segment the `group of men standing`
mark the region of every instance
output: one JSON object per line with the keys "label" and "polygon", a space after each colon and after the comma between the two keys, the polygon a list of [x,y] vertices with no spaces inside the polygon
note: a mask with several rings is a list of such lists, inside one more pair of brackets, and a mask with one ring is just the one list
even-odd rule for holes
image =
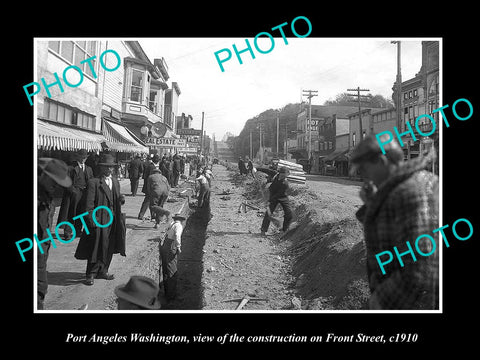
{"label": "group of men standing", "polygon": [[[72,162],[68,165],[62,160],[51,158],[38,158],[38,222],[37,234],[41,240],[49,237],[47,230],[52,227],[55,208],[53,201],[55,195],[61,187],[63,192],[57,223],[66,222],[73,224],[74,229],[69,225],[63,225],[63,236],[66,241],[81,233],[74,257],[80,260],[87,260],[84,284],[93,286],[95,279],[113,280],[115,276],[108,271],[114,254],[125,256],[126,230],[125,217],[120,208],[126,201],[120,190],[120,184],[114,173],[118,164],[112,155],[107,153],[100,154],[97,166],[98,173],[95,178],[91,167],[85,164],[88,154],[84,149],[75,153]],[[142,191],[146,194],[144,204],[151,209],[156,216],[156,228],[162,216],[170,217],[170,213],[162,208],[172,184],[176,186],[182,170],[180,156],[174,156],[171,160],[173,162],[174,176],[169,179],[161,172],[167,168],[166,162],[171,161],[165,156],[161,163],[157,154],[147,164],[145,169],[138,155],[132,160],[130,168],[130,177],[132,181],[132,196],[136,193],[140,173],[146,179]],[[175,214],[172,218],[172,222],[168,228],[167,235],[162,241],[162,257],[164,261],[161,272],[167,298],[171,299],[175,296],[176,272],[176,256],[180,251],[182,222],[186,219],[179,214]],[[44,300],[48,289],[47,264],[50,242],[46,241],[42,243],[42,251],[38,252],[37,281],[37,309],[44,309]],[[85,213],[89,215],[79,217],[79,215]],[[92,212],[96,213],[93,221]],[[110,226],[97,226],[107,224]]]}
{"label": "group of men standing", "polygon": [[180,176],[185,173],[185,157],[177,154],[173,155],[163,155],[161,159],[158,154],[153,155],[150,159],[147,159],[146,154],[143,158],[140,154],[136,154],[134,158],[130,161],[128,169],[132,196],[136,196],[138,189],[139,179],[142,178],[145,180],[142,192],[145,190],[145,182],[149,175],[149,170],[152,164],[159,169],[162,174],[167,180],[170,187],[177,187]]}
{"label": "group of men standing", "polygon": [[[73,223],[75,230],[75,234],[80,234],[84,222],[89,230],[82,232],[74,257],[80,260],[87,260],[85,285],[93,285],[95,279],[113,280],[114,276],[108,272],[113,254],[119,253],[125,257],[125,219],[122,215],[121,208],[125,201],[120,192],[120,185],[116,177],[112,175],[117,164],[111,154],[106,153],[100,155],[98,165],[99,172],[98,176],[94,178],[92,168],[84,164],[88,153],[84,150],[78,150],[70,167],[62,160],[51,158],[39,158],[38,163],[37,234],[43,239],[47,237],[47,230],[51,228],[55,209],[53,202],[54,195],[59,187],[63,188],[63,195],[57,223],[66,222]],[[50,242],[43,242],[42,252],[38,251],[37,282],[37,303],[38,309],[43,309],[43,302],[48,289],[47,271],[46,271]],[[74,236],[72,228],[68,225],[64,225],[64,240],[69,240]],[[93,221],[92,214],[97,207],[107,207],[113,216],[113,220],[107,210],[102,208],[95,213],[96,221]],[[97,224],[106,224],[111,221],[110,225],[105,227],[97,226]],[[79,217],[77,216],[88,212],[87,216]]]}

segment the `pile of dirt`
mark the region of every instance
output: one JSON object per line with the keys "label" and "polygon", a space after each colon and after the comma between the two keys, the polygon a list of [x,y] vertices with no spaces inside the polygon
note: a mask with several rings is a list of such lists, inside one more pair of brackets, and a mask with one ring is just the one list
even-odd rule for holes
{"label": "pile of dirt", "polygon": [[[315,310],[352,310],[367,309],[369,293],[366,271],[366,253],[361,225],[355,217],[356,206],[333,197],[321,196],[301,184],[291,184],[292,190],[290,194],[293,206],[294,217],[290,230],[282,236],[279,232],[276,242],[283,246],[283,256],[289,259],[293,276],[296,280],[294,285],[297,296],[302,299],[302,309]],[[252,183],[248,184],[245,196],[258,204],[265,203],[268,192],[264,179],[260,177]],[[279,206],[273,216],[282,218],[282,211]]]}

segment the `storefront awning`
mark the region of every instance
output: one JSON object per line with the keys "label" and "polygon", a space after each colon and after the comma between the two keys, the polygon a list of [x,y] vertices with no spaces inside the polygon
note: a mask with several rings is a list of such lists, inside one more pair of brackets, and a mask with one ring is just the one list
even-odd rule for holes
{"label": "storefront awning", "polygon": [[102,149],[101,142],[105,140],[103,135],[80,129],[76,129],[65,126],[61,124],[56,124],[37,119],[37,148],[45,150],[53,150],[74,151],[82,149],[89,151],[101,151]]}
{"label": "storefront awning", "polygon": [[349,151],[348,149],[336,149],[331,153],[326,156],[323,160],[324,161],[338,160],[337,161],[343,160],[348,160],[346,159],[347,158],[343,159],[342,155],[343,155]]}
{"label": "storefront awning", "polygon": [[134,134],[122,125],[104,119],[103,134],[106,140],[104,140],[104,146],[111,150],[130,153],[131,152],[145,153],[148,154],[150,150],[138,140]]}

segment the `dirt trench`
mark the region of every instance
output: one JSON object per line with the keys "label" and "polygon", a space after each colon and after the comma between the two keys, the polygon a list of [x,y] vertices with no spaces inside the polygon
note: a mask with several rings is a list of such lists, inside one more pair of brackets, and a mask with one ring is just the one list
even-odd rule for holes
{"label": "dirt trench", "polygon": [[[234,310],[246,295],[250,300],[242,310],[353,310],[366,309],[369,293],[366,276],[365,253],[361,226],[354,217],[353,207],[341,193],[337,196],[342,201],[323,196],[303,185],[293,185],[292,200],[294,208],[294,220],[290,229],[285,235],[272,225],[267,237],[260,236],[260,227],[266,203],[267,191],[263,174],[259,173],[255,180],[237,174],[236,169],[217,165],[214,169],[215,179],[212,184],[211,205],[212,218],[204,211],[191,207],[182,239],[182,252],[179,259],[178,297],[168,308],[178,310]],[[245,201],[259,209],[243,209],[239,205]],[[281,219],[283,214],[279,207],[273,215]],[[329,212],[334,206],[336,213]]]}

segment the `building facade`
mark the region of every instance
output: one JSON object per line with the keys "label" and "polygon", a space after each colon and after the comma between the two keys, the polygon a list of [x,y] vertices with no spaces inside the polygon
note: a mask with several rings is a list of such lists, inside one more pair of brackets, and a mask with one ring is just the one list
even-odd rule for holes
{"label": "building facade", "polygon": [[[311,108],[312,125],[310,134],[309,117],[309,106],[303,103],[300,111],[297,115],[297,146],[294,148],[289,148],[289,153],[291,153],[293,158],[297,160],[310,158],[313,173],[319,171],[320,161],[320,152],[324,153],[330,150],[333,151],[335,138],[334,132],[329,133],[330,140],[326,140],[319,137],[319,129],[324,126],[322,132],[326,131],[325,123],[329,117],[336,115],[336,118],[346,118],[346,115],[356,110],[355,107],[338,105],[312,105]],[[311,146],[309,144],[311,138]]]}
{"label": "building facade", "polygon": [[[81,149],[97,154],[102,151],[116,152],[117,160],[128,158],[134,153],[143,153],[164,151],[171,152],[184,144],[175,142],[175,128],[171,124],[165,125],[165,96],[168,89],[168,68],[164,59],[155,59],[153,65],[137,41],[106,40],[92,41],[69,41],[64,39],[55,41],[36,41],[37,69],[37,79],[41,79],[43,85],[35,98],[37,115],[37,148],[40,152],[39,156],[50,156],[59,158],[68,162],[74,151]],[[180,91],[177,83],[173,83],[174,93],[169,108],[178,111],[178,98]],[[152,137],[174,139],[170,141],[160,141],[163,146],[158,146],[159,141],[154,141],[152,146],[147,146],[147,140]]]}
{"label": "building facade", "polygon": [[[421,115],[427,114],[434,118],[437,125],[436,128],[429,137],[432,141],[437,152],[439,147],[439,133],[440,121],[438,112],[434,113],[432,112],[439,107],[440,84],[439,81],[439,41],[422,41],[422,64],[420,69],[414,78],[402,82],[401,87],[401,100],[400,105],[402,122],[400,132],[404,132],[408,130],[407,123],[409,123],[414,132],[416,142],[410,134],[402,137],[405,159],[410,159],[421,155],[423,149],[428,147],[427,140],[423,136],[419,134],[415,125],[416,118]],[[417,125],[421,132],[425,134],[432,132],[433,126],[431,122],[426,118],[422,118]],[[397,89],[394,85],[393,99],[397,97]]]}

